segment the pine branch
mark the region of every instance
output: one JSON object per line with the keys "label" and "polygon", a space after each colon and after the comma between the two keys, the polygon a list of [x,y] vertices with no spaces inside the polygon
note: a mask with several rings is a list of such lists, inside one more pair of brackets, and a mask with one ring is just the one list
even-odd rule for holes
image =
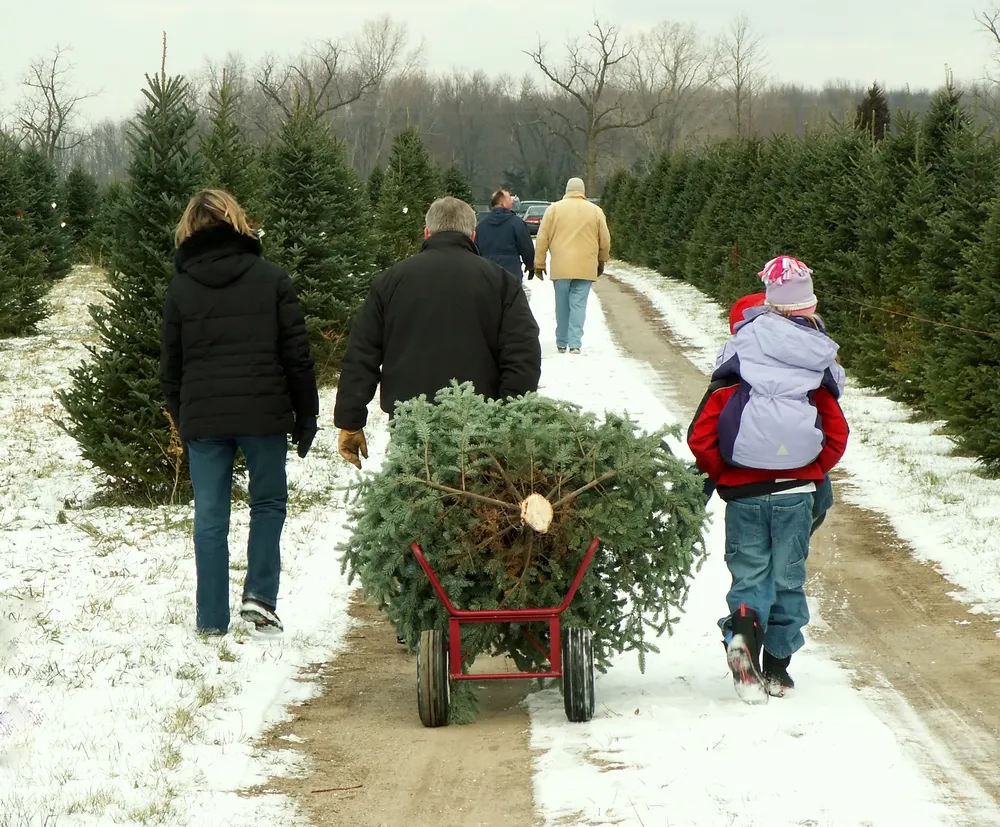
{"label": "pine branch", "polygon": [[571,502],[584,493],[602,484],[618,474],[616,470],[612,470],[605,473],[577,490],[566,495],[559,500],[552,504],[553,510],[559,509],[558,508]]}

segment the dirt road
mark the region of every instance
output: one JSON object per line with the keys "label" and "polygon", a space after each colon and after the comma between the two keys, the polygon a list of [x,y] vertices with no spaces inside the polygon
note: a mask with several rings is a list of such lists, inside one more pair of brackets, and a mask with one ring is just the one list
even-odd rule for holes
{"label": "dirt road", "polygon": [[[476,725],[423,730],[416,712],[414,658],[396,644],[394,633],[371,607],[358,603],[352,609],[361,624],[349,634],[347,651],[319,672],[324,695],[292,711],[293,719],[272,733],[264,748],[299,749],[310,758],[304,778],[274,778],[266,785],[295,797],[316,827],[531,827],[539,823],[533,812],[528,715],[518,706],[526,687],[493,683],[480,691],[482,713]],[[1000,722],[995,699],[1000,697],[1000,671],[991,667],[1000,646],[989,618],[973,615],[947,595],[953,587],[932,569],[916,562],[884,521],[870,513],[839,501],[813,544],[809,591],[821,599],[821,610],[831,630],[819,635],[857,676],[857,688],[893,686],[910,705],[894,703],[895,692],[871,693],[884,702],[884,714],[903,739],[924,725],[945,745],[946,754],[924,754],[915,741],[916,758],[975,826],[995,823],[990,815],[974,812],[980,791],[947,770],[957,761],[995,800],[1000,794],[995,768],[1000,764]],[[652,365],[662,380],[656,391],[678,412],[689,417],[700,398],[707,380],[685,357],[644,297],[606,277],[597,288],[612,333],[625,352]],[[289,734],[305,740],[294,744],[281,737]]]}
{"label": "dirt road", "polygon": [[[532,797],[532,772],[528,714],[519,705],[526,688],[519,682],[493,682],[476,687],[481,711],[477,723],[430,730],[423,728],[416,710],[415,658],[396,642],[395,631],[382,620],[378,610],[357,600],[351,614],[361,623],[348,634],[348,650],[321,669],[322,696],[291,711],[294,719],[273,731],[263,746],[267,749],[299,749],[308,755],[310,765],[304,778],[273,778],[266,787],[287,794],[298,801],[315,827],[536,827]],[[481,668],[503,669],[503,665],[483,660]],[[288,735],[304,740],[299,744],[281,738]]]}

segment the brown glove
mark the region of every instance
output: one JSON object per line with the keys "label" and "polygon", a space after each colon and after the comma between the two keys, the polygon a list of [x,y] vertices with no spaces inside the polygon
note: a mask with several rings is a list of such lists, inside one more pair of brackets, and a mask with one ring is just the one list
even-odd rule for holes
{"label": "brown glove", "polygon": [[545,268],[536,268],[534,272],[534,277],[538,278],[539,280],[543,280],[545,273]]}
{"label": "brown glove", "polygon": [[345,460],[360,470],[362,466],[360,458],[368,459],[368,452],[366,440],[363,430],[340,430],[338,441],[339,453]]}
{"label": "brown glove", "polygon": [[597,268],[598,276],[600,276],[604,274],[605,265],[605,262],[601,261],[598,264],[598,270]]}

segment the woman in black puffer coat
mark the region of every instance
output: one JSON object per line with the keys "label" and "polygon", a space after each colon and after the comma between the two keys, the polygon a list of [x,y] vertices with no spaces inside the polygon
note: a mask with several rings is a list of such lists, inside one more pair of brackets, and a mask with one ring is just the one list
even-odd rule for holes
{"label": "woman in black puffer coat", "polygon": [[230,623],[228,538],[234,461],[238,449],[244,454],[249,475],[251,517],[247,568],[240,613],[256,635],[275,636],[284,630],[276,611],[280,572],[280,540],[287,508],[286,459],[289,433],[301,457],[305,457],[317,432],[318,393],[303,312],[288,274],[262,257],[262,246],[236,199],[221,190],[205,190],[192,198],[176,231],[175,275],[167,290],[161,336],[160,378],[167,408],[180,434],[188,457],[195,501],[194,545],[197,576],[197,629],[203,634],[224,635]]}

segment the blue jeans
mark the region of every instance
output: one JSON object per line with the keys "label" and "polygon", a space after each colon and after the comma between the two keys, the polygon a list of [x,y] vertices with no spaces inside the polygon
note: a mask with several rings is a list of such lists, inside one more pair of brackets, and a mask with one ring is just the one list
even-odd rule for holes
{"label": "blue jeans", "polygon": [[243,599],[253,599],[272,607],[276,606],[280,575],[280,539],[286,515],[287,501],[286,461],[288,437],[284,434],[262,437],[243,436],[195,440],[186,443],[195,503],[194,537],[197,584],[196,600],[198,630],[206,632],[223,633],[228,630],[230,619],[229,590],[229,533],[234,465],[237,449],[242,451],[246,459],[249,478],[250,522],[247,556],[248,565],[243,590]]}
{"label": "blue jeans", "polygon": [[556,307],[556,339],[557,347],[580,348],[582,344],[582,339],[588,301],[593,282],[585,279],[553,279]]}
{"label": "blue jeans", "polygon": [[810,534],[815,533],[815,531],[824,523],[827,513],[834,503],[834,496],[832,483],[827,473],[822,483],[817,484],[814,500],[813,513],[813,520]]}
{"label": "blue jeans", "polygon": [[[792,655],[804,645],[802,630],[810,618],[804,589],[810,533],[813,517],[814,493],[800,494],[779,494],[729,501],[726,510],[726,562],[732,576],[732,586],[726,598],[731,615],[743,604],[756,612],[764,632],[764,647],[773,657],[782,658]],[[724,634],[729,631],[730,615],[718,621]]]}

